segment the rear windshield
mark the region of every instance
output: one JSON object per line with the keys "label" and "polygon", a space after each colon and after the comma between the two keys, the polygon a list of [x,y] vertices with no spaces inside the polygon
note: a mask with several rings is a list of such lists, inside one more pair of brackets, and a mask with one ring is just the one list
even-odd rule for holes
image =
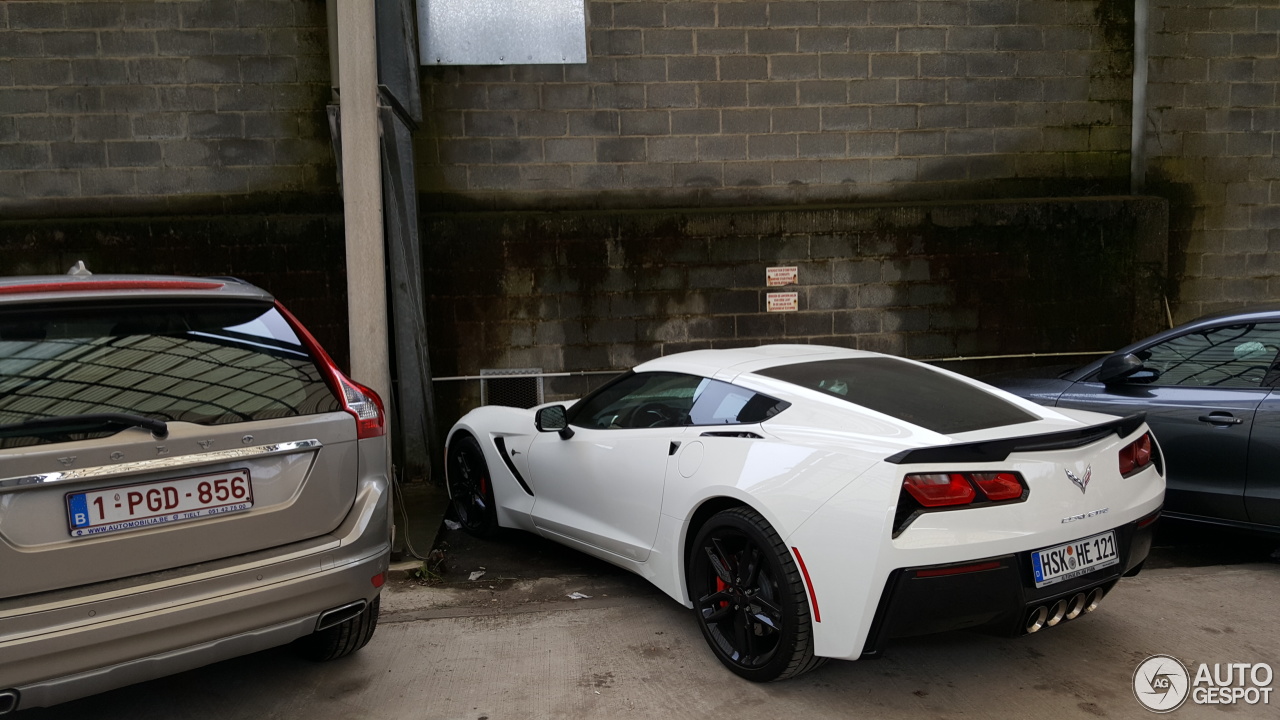
{"label": "rear windshield", "polygon": [[820,392],[942,434],[952,434],[1034,421],[1038,418],[1008,402],[936,370],[891,358],[855,358],[801,363],[769,368],[756,373]]}
{"label": "rear windshield", "polygon": [[[180,305],[136,305],[77,307],[57,305],[0,309],[0,428],[34,420],[106,413],[125,413],[154,419],[213,425],[331,412],[341,408],[300,340],[273,305],[260,303]],[[119,427],[65,437],[55,435],[0,437],[0,448],[101,436],[120,431]]]}

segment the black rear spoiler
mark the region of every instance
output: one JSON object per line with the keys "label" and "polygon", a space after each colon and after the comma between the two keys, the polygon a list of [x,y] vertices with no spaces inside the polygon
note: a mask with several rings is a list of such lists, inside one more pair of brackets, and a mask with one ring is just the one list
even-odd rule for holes
{"label": "black rear spoiler", "polygon": [[1076,429],[1043,434],[913,449],[900,452],[886,458],[886,462],[898,464],[995,462],[1003,461],[1013,452],[1031,452],[1082,447],[1102,439],[1113,433],[1122,438],[1136,431],[1145,421],[1145,413],[1139,413],[1100,424]]}

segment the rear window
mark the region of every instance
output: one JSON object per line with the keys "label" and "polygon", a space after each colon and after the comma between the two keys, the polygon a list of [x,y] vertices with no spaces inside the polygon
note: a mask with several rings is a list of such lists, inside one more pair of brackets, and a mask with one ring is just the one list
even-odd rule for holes
{"label": "rear window", "polygon": [[892,358],[854,358],[793,364],[769,368],[756,373],[820,392],[930,430],[947,435],[1034,421],[1038,418],[1006,401],[938,371]]}
{"label": "rear window", "polygon": [[[75,306],[12,307],[0,309],[0,428],[34,420],[106,413],[126,413],[160,420],[215,425],[330,412],[341,408],[303,345],[274,305],[259,303],[244,304]],[[0,437],[0,448],[107,435],[120,429],[65,435]]]}

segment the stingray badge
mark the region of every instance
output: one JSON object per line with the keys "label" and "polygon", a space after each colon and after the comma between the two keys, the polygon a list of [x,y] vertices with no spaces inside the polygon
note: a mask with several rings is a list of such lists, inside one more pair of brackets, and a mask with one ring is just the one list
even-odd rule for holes
{"label": "stingray badge", "polygon": [[1080,489],[1082,493],[1085,493],[1091,477],[1091,466],[1087,466],[1082,477],[1078,476],[1069,469],[1065,469],[1066,476]]}

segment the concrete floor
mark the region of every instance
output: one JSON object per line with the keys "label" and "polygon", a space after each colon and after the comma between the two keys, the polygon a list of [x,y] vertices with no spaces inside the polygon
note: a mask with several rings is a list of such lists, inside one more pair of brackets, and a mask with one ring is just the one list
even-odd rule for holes
{"label": "concrete floor", "polygon": [[[738,679],[714,661],[689,612],[631,575],[521,533],[482,543],[452,531],[441,535],[448,556],[444,583],[428,587],[404,576],[386,587],[381,625],[370,645],[350,658],[323,666],[296,660],[286,647],[56,707],[22,713],[18,720],[339,719],[671,718],[676,717],[795,718],[1040,718],[1151,717],[1131,695],[1131,678],[1139,662],[1154,653],[1172,654],[1187,663],[1267,662],[1280,673],[1280,617],[1273,611],[1280,592],[1280,566],[1270,558],[1276,542],[1174,528],[1163,530],[1148,570],[1121,583],[1094,614],[1032,636],[1012,640],[962,632],[891,644],[884,660],[833,663],[793,681],[759,686]],[[1269,706],[1203,707],[1186,703],[1174,717],[1277,718],[1280,697]],[[465,578],[483,565],[486,574],[474,583]],[[564,596],[576,590],[593,597],[574,601]]]}

